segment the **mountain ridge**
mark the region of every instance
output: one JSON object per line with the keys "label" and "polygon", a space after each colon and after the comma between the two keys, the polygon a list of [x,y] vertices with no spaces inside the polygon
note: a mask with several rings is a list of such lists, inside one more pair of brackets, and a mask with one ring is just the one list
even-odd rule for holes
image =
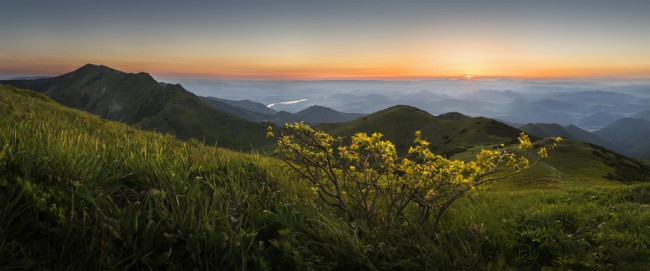
{"label": "mountain ridge", "polygon": [[351,121],[360,117],[365,116],[365,114],[355,113],[348,113],[340,112],[330,108],[318,105],[314,105],[293,114],[297,119],[307,122],[312,123],[334,123]]}
{"label": "mountain ridge", "polygon": [[[259,103],[248,100],[235,101],[213,97],[199,97],[209,105],[216,109],[246,120],[254,122],[269,122],[278,125],[283,125],[286,123],[292,123],[300,121],[304,121],[310,123],[335,123],[349,121],[355,119],[365,114],[349,113],[340,112],[324,106],[315,105],[295,113],[291,113],[284,111],[278,112]],[[260,105],[268,109],[269,110],[261,110]],[[252,107],[252,110],[246,109]],[[264,112],[272,112],[270,113],[262,113]]]}
{"label": "mountain ridge", "polygon": [[64,105],[96,114],[107,119],[119,121],[149,130],[171,133],[183,139],[194,138],[208,143],[236,149],[247,149],[257,147],[251,143],[262,145],[269,140],[264,137],[265,126],[244,120],[218,110],[214,109],[178,84],[169,84],[157,82],[152,76],[144,72],[134,73],[127,73],[102,65],[87,64],[76,70],[56,77],[32,80],[5,80],[0,83],[38,91]]}
{"label": "mountain ridge", "polygon": [[253,101],[247,99],[243,100],[232,100],[215,97],[210,96],[200,97],[205,100],[216,100],[248,111],[261,114],[273,115],[279,112],[266,106],[266,105]]}
{"label": "mountain ridge", "polygon": [[[449,155],[463,151],[469,147],[498,144],[515,143],[521,131],[517,129],[497,121],[481,117],[472,118],[467,116],[461,117],[457,114],[434,116],[423,110],[407,105],[397,105],[354,120],[349,122],[334,124],[321,124],[316,126],[335,136],[350,136],[357,132],[364,132],[368,133],[379,132],[383,134],[385,138],[392,141],[400,153],[405,153],[414,140],[414,133],[420,129],[423,138],[431,143],[432,148],[437,152]],[[455,115],[457,119],[450,117]]]}
{"label": "mountain ridge", "polygon": [[531,134],[541,138],[552,137],[562,137],[581,141],[601,146],[609,149],[613,149],[613,145],[607,141],[592,133],[582,129],[574,125],[568,125],[564,126],[554,123],[529,123],[518,128],[529,134]]}

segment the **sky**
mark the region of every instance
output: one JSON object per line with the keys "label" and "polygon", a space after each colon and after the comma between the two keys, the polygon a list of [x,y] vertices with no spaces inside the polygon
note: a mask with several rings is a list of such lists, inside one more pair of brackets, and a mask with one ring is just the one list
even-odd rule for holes
{"label": "sky", "polygon": [[650,78],[650,0],[451,0],[447,1],[365,0],[156,1],[150,0],[72,1],[2,0],[0,4],[0,78],[21,76],[56,75],[71,71],[87,63],[100,64],[131,72],[145,71],[159,77],[200,78],[268,79],[430,78],[473,76],[479,78],[529,78],[626,79]]}

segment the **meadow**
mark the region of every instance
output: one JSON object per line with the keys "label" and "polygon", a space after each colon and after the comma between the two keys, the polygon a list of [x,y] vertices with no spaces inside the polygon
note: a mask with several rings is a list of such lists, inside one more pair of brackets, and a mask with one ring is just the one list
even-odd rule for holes
{"label": "meadow", "polygon": [[459,201],[446,214],[439,232],[422,235],[409,225],[402,224],[372,229],[344,219],[341,214],[319,202],[309,186],[279,160],[256,153],[241,153],[207,145],[195,140],[182,141],[170,135],[145,131],[62,106],[38,93],[0,85],[0,265],[2,269],[105,270],[195,269],[204,270],[560,270],[650,270],[650,183],[594,182],[574,176],[565,176],[562,183],[529,187],[509,184],[524,177],[498,184],[478,197]]}

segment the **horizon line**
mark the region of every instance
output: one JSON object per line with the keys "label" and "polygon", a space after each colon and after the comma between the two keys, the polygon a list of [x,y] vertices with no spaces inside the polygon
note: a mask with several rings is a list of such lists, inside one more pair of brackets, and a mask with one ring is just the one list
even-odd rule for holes
{"label": "horizon line", "polygon": [[[263,74],[239,74],[217,73],[190,73],[158,72],[153,69],[148,70],[139,68],[129,67],[124,67],[120,65],[91,64],[94,65],[103,66],[120,71],[130,73],[137,73],[144,72],[149,74],[155,78],[189,80],[217,80],[240,81],[415,81],[438,80],[498,80],[539,81],[550,82],[554,81],[589,82],[611,82],[615,81],[622,82],[639,82],[650,83],[650,77],[641,77],[637,75],[609,75],[605,74],[583,75],[547,75],[531,76],[509,75],[482,75],[473,73],[455,74],[454,75],[426,76],[374,75],[361,76],[350,74],[341,74],[335,75],[324,73],[321,75],[294,75],[273,73]],[[84,65],[74,68],[70,68],[65,72],[60,72],[50,71],[46,72],[40,71],[29,72],[25,70],[19,71],[0,71],[0,80],[8,80],[16,78],[45,77],[54,77],[69,73],[78,69]]]}

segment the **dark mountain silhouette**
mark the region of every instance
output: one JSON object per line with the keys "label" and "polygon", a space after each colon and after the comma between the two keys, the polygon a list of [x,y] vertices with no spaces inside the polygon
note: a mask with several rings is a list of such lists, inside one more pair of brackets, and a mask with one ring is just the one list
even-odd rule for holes
{"label": "dark mountain silhouette", "polygon": [[267,140],[264,136],[265,126],[244,120],[214,109],[199,98],[179,85],[159,83],[146,73],[126,73],[105,66],[88,64],[75,71],[56,77],[32,80],[16,80],[0,81],[0,83],[34,90],[42,93],[64,105],[90,112],[111,120],[116,120],[149,130],[171,133],[183,139],[193,138],[211,144],[238,149],[249,149],[257,143],[263,144]]}
{"label": "dark mountain silhouette", "polygon": [[293,114],[297,119],[310,123],[334,123],[350,121],[358,118],[364,116],[364,114],[354,113],[345,113],[334,110],[326,107],[315,105]]}

